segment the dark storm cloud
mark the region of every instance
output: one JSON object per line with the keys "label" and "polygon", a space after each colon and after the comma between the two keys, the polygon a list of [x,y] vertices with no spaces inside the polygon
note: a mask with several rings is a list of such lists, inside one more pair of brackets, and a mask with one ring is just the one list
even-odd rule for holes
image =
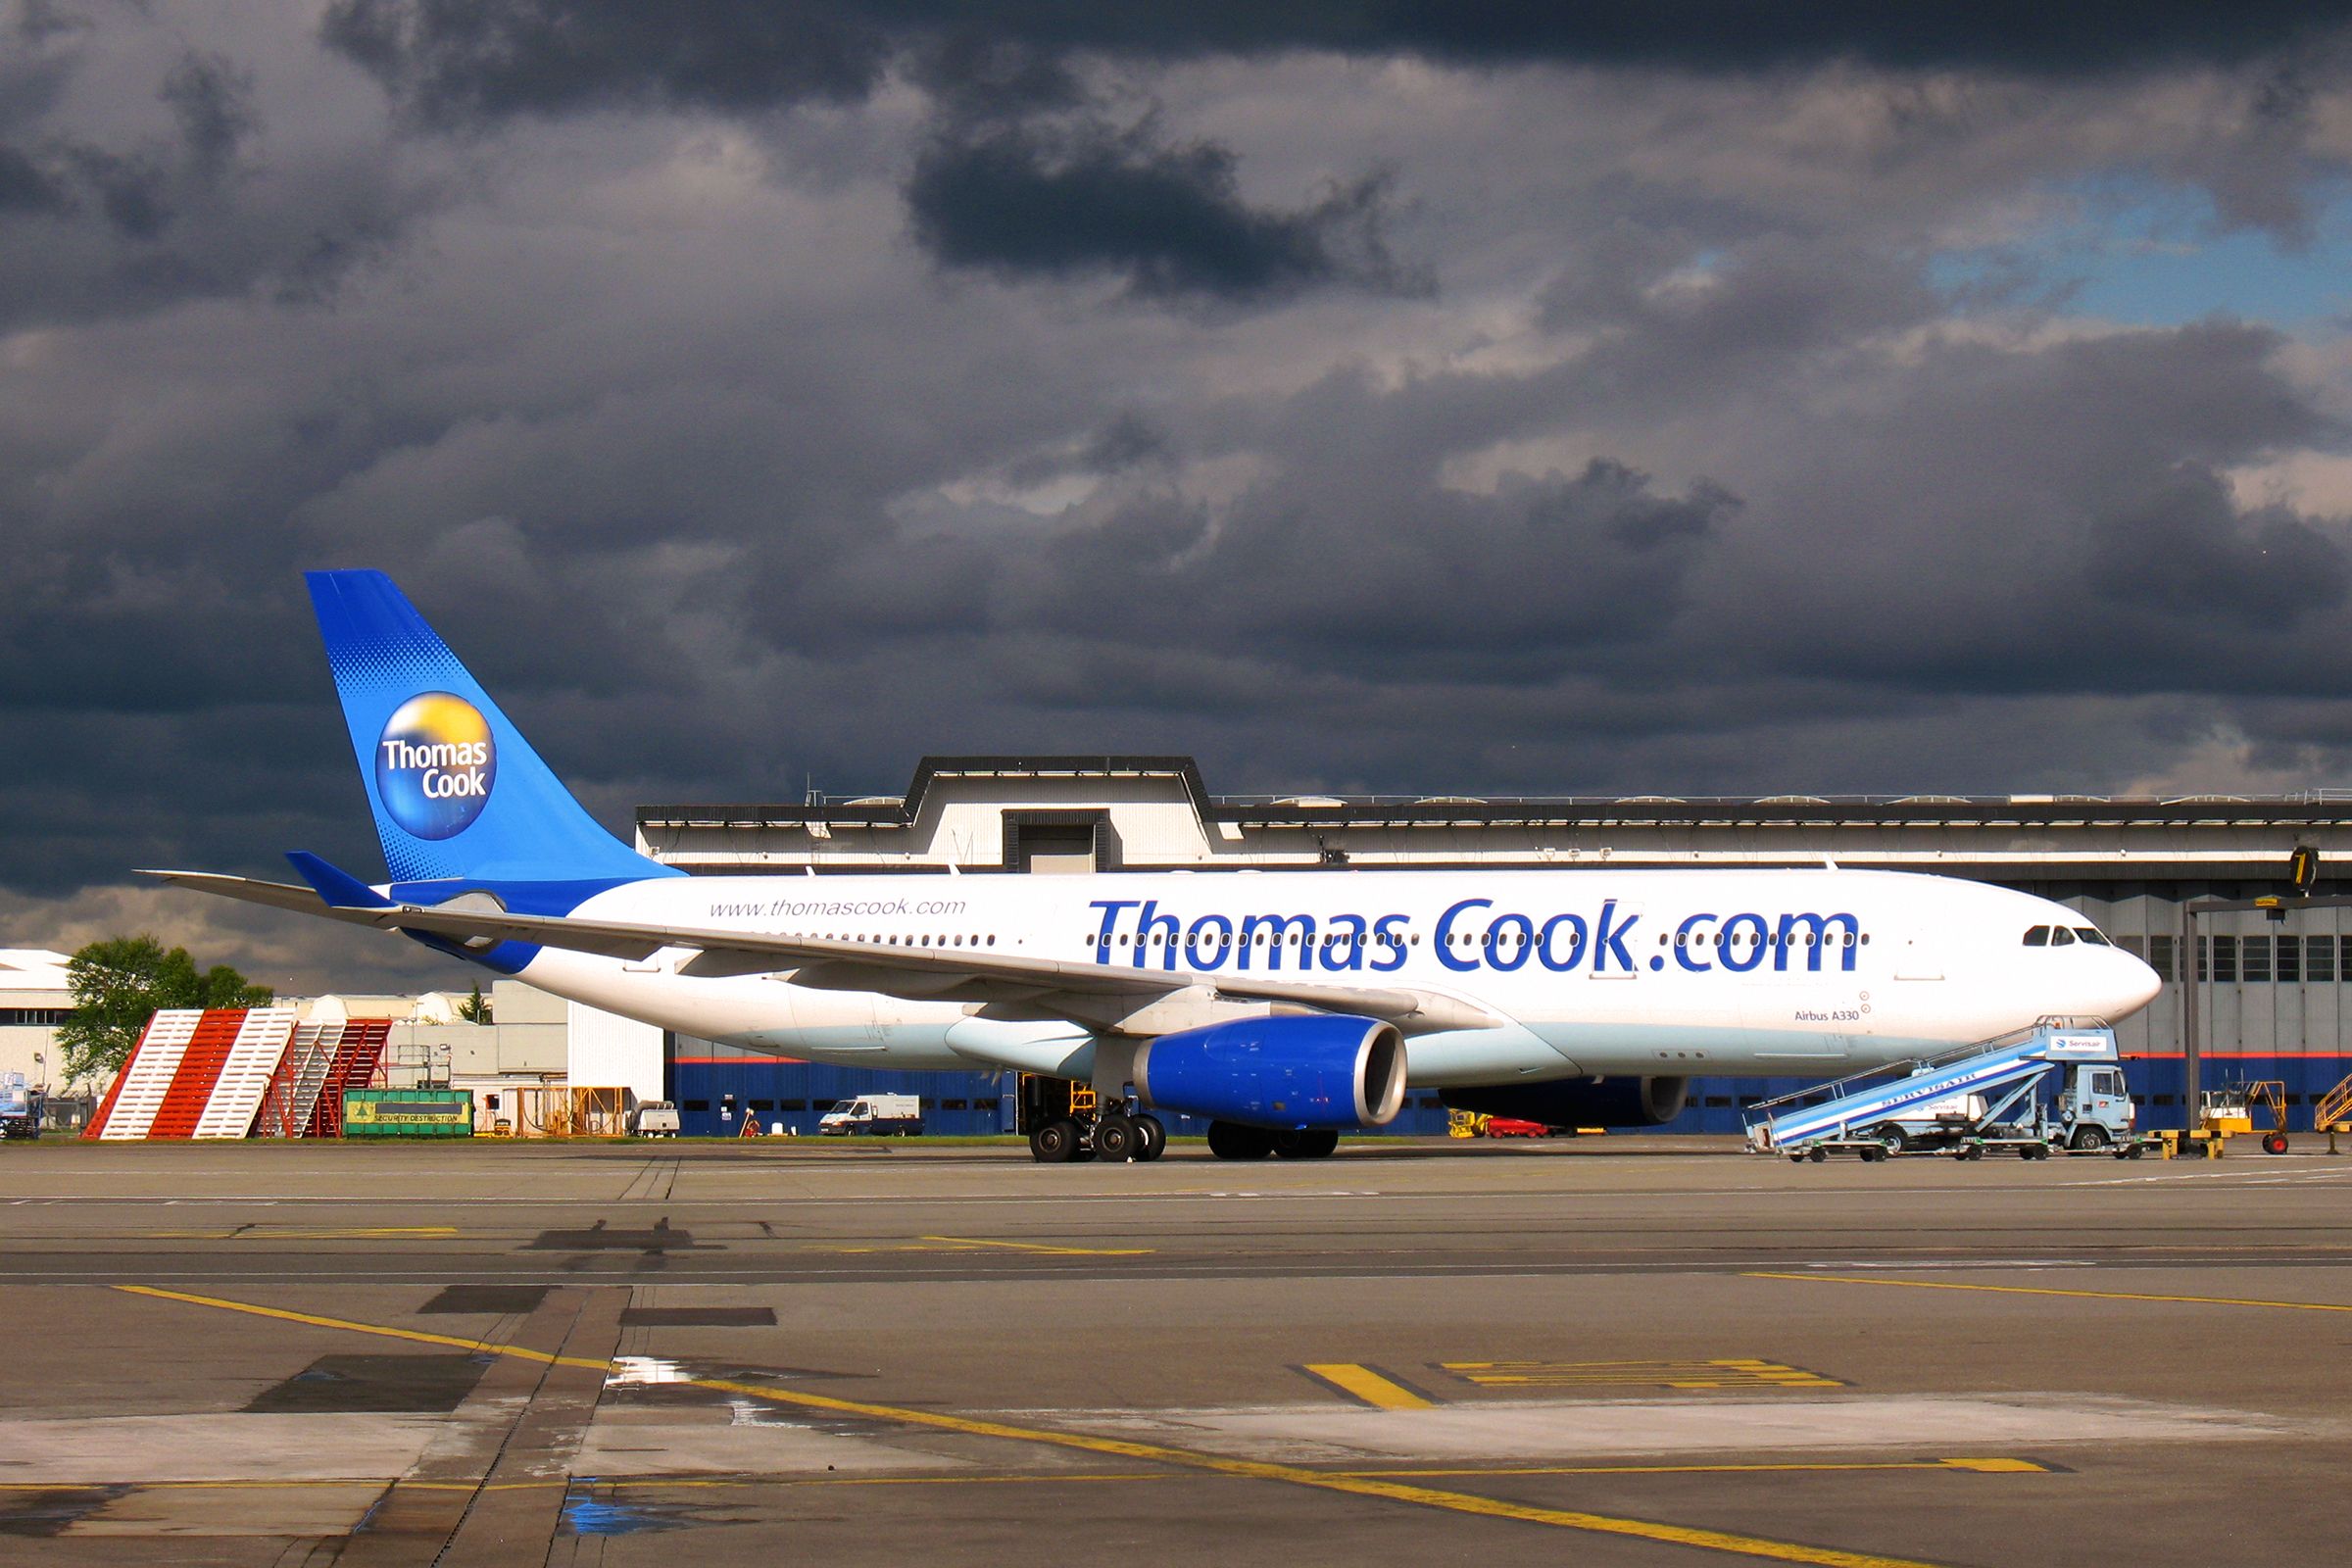
{"label": "dark storm cloud", "polygon": [[1070,129],[1000,128],[970,138],[937,137],[918,160],[906,191],[918,241],[944,266],[1054,276],[1100,271],[1122,277],[1143,297],[1201,295],[1257,301],[1335,280],[1391,292],[1428,286],[1393,260],[1384,236],[1385,180],[1369,177],[1330,191],[1308,206],[1287,211],[1252,208],[1240,196],[1236,155],[1213,142],[1164,143],[1151,124],[1123,133],[1091,122]]}
{"label": "dark storm cloud", "polygon": [[1149,62],[1313,51],[1367,56],[1411,55],[1472,65],[1554,64],[1730,72],[1800,67],[1841,60],[1903,70],[1952,68],[2061,74],[2126,71],[2188,63],[2230,63],[2287,52],[2344,23],[2352,5],[2305,0],[2063,6],[2006,0],[1996,3],[1755,5],[1749,0],[1616,0],[1570,6],[1446,3],[1289,6],[1237,3],[1033,3],[972,8],[914,0],[891,4],[700,0],[652,8],[628,0],[334,0],[322,35],[430,116],[492,116],[655,103],[745,112],[868,92],[900,51],[926,47],[986,76],[1008,49],[1027,50],[1021,72],[995,72],[996,85],[1052,99],[1067,92],[1067,81],[1039,60],[1076,51]]}
{"label": "dark storm cloud", "polygon": [[[1052,277],[1099,271],[1125,278],[1138,296],[1265,301],[1332,281],[1411,293],[1435,286],[1432,269],[1396,265],[1386,239],[1387,176],[1349,169],[1302,207],[1250,207],[1240,197],[1235,151],[1209,137],[1164,140],[1150,127],[1114,131],[1098,116],[1076,60],[1099,60],[1135,71],[1211,58],[1272,60],[1307,51],[1487,67],[1562,66],[1734,74],[1790,72],[1835,62],[1900,71],[1968,70],[2085,78],[2162,69],[2293,60],[2352,18],[2352,4],[2151,5],[2071,8],[2017,4],[1757,6],[1738,0],[1547,7],[1415,4],[1309,7],[1030,4],[986,12],[911,0],[885,6],[715,0],[652,9],[618,0],[334,0],[321,23],[322,39],[376,75],[417,123],[444,125],[651,105],[741,115],[861,99],[900,69],[931,92],[942,120],[905,190],[914,236],[942,266]],[[2284,69],[2259,95],[2248,127],[2201,156],[2223,220],[2301,236],[2310,220],[2302,189],[2312,175],[2295,77]]]}
{"label": "dark storm cloud", "polygon": [[221,55],[190,52],[182,56],[166,76],[158,95],[170,107],[176,121],[191,171],[201,177],[218,178],[228,172],[241,144],[258,129],[251,75]]}
{"label": "dark storm cloud", "polygon": [[45,172],[20,149],[0,143],[0,216],[10,212],[58,213],[67,209],[71,199],[63,184]]}
{"label": "dark storm cloud", "polygon": [[547,0],[335,0],[321,21],[322,39],[369,70],[424,113],[435,117],[555,112],[618,104],[687,105],[730,111],[765,109],[807,100],[859,98],[879,80],[894,49],[892,33],[865,6],[786,0],[714,0],[699,5],[574,4]]}
{"label": "dark storm cloud", "polygon": [[[2223,318],[2155,329],[2079,318],[2032,242],[2043,223],[2101,222],[2109,182],[2213,194],[2221,222],[2304,233],[2347,149],[2332,10],[1813,7],[1340,8],[521,4],[344,0],[318,38],[296,0],[280,15],[199,25],[105,7],[0,58],[0,938],[32,941],[204,907],[122,896],[125,869],[156,860],[277,877],[295,846],[372,873],[379,861],[298,577],[304,565],[391,569],[590,808],[623,831],[635,804],[897,788],[923,752],[1197,752],[1215,788],[1658,793],[2050,788],[2107,791],[2136,779],[2276,765],[2303,788],[2352,771],[2352,492],[2343,337]],[[182,932],[357,979],[408,951],[267,922]],[[2009,258],[1951,276],[1952,246]]]}
{"label": "dark storm cloud", "polygon": [[[40,125],[101,47],[92,44],[0,69],[0,98],[21,81],[29,88],[6,112],[21,122],[14,142],[0,142],[0,328],[113,318],[189,299],[261,291],[286,302],[323,300],[353,269],[387,255],[418,202],[389,187],[381,163],[291,161],[271,166],[256,157],[265,128],[250,70],[216,50],[182,49],[150,79],[170,133],[127,130],[106,135]],[[51,29],[80,42],[77,28]]]}
{"label": "dark storm cloud", "polygon": [[2209,623],[2225,637],[2295,636],[2328,612],[2342,610],[2352,575],[2341,540],[2329,539],[2308,521],[2278,507],[2241,514],[2213,471],[2190,466],[2139,505],[2123,508],[2092,522],[2088,576],[2104,602],[2157,612],[2180,624]]}

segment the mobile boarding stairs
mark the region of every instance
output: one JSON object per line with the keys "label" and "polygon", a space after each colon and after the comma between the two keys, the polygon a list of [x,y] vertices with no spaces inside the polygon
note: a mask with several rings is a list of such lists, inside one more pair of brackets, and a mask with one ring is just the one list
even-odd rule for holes
{"label": "mobile boarding stairs", "polygon": [[[1819,1162],[1834,1151],[1847,1151],[1873,1161],[1900,1152],[1948,1152],[1962,1158],[1977,1158],[1987,1149],[2014,1149],[2023,1158],[2045,1158],[2054,1146],[2100,1150],[2134,1158],[2157,1140],[2135,1133],[2119,1067],[2110,1080],[2085,1074],[2084,1065],[2119,1063],[2115,1035],[2103,1020],[2045,1017],[2033,1026],[1930,1057],[1886,1065],[1746,1107],[1750,1150]],[[2059,1118],[2051,1119],[2039,1091],[2050,1074],[2068,1074]]]}

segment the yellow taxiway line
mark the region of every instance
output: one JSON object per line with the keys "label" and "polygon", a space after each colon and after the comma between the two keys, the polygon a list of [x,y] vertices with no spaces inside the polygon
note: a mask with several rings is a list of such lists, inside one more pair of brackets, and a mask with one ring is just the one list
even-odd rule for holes
{"label": "yellow taxiway line", "polygon": [[2047,1287],[2026,1287],[1944,1281],[1921,1281],[1860,1276],[1756,1271],[1744,1271],[1743,1277],[1762,1279],[2065,1298],[2347,1313],[2352,1313],[2352,1304],[2168,1294],[2116,1292]]}
{"label": "yellow taxiway line", "polygon": [[[1304,1489],[1374,1498],[1473,1517],[1484,1517],[1825,1568],[1930,1568],[1919,1560],[1781,1541],[1739,1533],[1570,1509],[1551,1508],[1427,1486],[1393,1477],[1320,1471],[1277,1462],[1247,1459],[1152,1443],[1021,1425],[938,1411],[871,1403],[739,1380],[684,1379],[695,1387],[753,1397],[783,1405],[993,1439],[1070,1449],[1239,1478],[1280,1483]],[[147,1286],[114,1286],[119,1292],[310,1326],[605,1372],[609,1361],[307,1313]]]}
{"label": "yellow taxiway line", "polygon": [[248,1227],[232,1230],[189,1230],[144,1233],[140,1239],[176,1240],[294,1241],[342,1240],[446,1239],[459,1236],[458,1228],[447,1226],[388,1227],[311,1230],[278,1230]]}
{"label": "yellow taxiway line", "polygon": [[1045,1255],[1093,1256],[1124,1256],[1147,1255],[1152,1249],[1097,1249],[1004,1240],[942,1236],[923,1236],[920,1241],[968,1248],[999,1248]]}
{"label": "yellow taxiway line", "polygon": [[1435,1407],[1435,1401],[1364,1365],[1353,1363],[1308,1363],[1299,1368],[1307,1375],[1373,1408],[1386,1409],[1427,1409]]}

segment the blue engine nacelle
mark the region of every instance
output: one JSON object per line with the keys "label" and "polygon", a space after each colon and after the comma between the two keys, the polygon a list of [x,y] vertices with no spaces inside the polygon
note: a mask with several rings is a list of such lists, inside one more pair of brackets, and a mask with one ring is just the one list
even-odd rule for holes
{"label": "blue engine nacelle", "polygon": [[1287,1015],[1237,1020],[1158,1037],[1141,1046],[1134,1056],[1133,1083],[1145,1105],[1220,1120],[1276,1129],[1326,1129],[1384,1125],[1394,1118],[1402,1102],[1406,1062],[1400,1033],[1387,1022],[1351,1015]]}

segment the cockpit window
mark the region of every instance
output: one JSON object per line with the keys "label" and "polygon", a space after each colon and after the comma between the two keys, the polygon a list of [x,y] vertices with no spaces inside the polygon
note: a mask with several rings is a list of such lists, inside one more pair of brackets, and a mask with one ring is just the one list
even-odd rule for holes
{"label": "cockpit window", "polygon": [[2074,928],[2076,935],[2083,942],[2091,945],[2106,946],[2112,945],[2106,937],[2094,928],[2084,927]]}
{"label": "cockpit window", "polygon": [[2037,925],[2029,929],[2024,935],[2024,945],[2028,947],[2044,947],[2049,945],[2051,927],[2044,925]]}
{"label": "cockpit window", "polygon": [[2055,947],[2073,945],[2076,939],[2072,931],[2065,927],[2061,926],[2053,928],[2049,945]]}

